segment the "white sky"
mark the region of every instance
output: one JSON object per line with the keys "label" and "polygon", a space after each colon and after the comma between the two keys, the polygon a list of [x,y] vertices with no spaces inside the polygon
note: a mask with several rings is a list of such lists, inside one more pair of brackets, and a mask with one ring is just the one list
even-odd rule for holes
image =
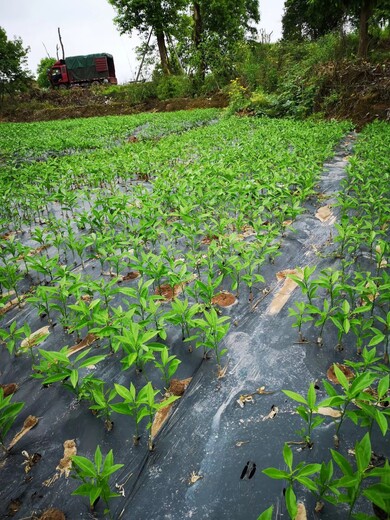
{"label": "white sky", "polygon": [[[125,83],[135,78],[137,70],[137,62],[134,49],[139,43],[136,33],[131,37],[125,35],[120,37],[119,32],[113,22],[115,12],[112,6],[105,0],[0,0],[0,24],[6,31],[9,39],[15,36],[21,37],[24,45],[31,47],[28,56],[28,67],[35,74],[37,65],[46,54],[43,43],[47,46],[49,54],[54,57],[58,41],[57,28],[60,27],[66,56],[105,52],[112,54],[114,58],[116,73],[119,83]],[[259,27],[265,29],[268,34],[272,31],[272,42],[281,37],[281,22],[284,0],[260,0],[261,20]]]}

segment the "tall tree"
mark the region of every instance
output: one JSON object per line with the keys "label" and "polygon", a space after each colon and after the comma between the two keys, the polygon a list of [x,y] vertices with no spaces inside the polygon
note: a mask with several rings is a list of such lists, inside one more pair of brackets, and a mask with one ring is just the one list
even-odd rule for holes
{"label": "tall tree", "polygon": [[251,25],[260,21],[259,4],[258,0],[193,0],[193,42],[198,58],[198,71],[201,77],[204,78],[206,70],[211,64],[218,57],[228,63],[228,58],[229,50],[235,45],[244,39],[246,33],[250,32],[254,33],[257,30]]}
{"label": "tall tree", "polygon": [[288,40],[316,39],[340,27],[344,19],[344,8],[340,5],[335,5],[330,2],[326,2],[320,10],[314,2],[306,0],[286,0],[284,8],[284,13],[282,19],[283,39]]}
{"label": "tall tree", "polygon": [[127,33],[131,33],[135,30],[144,35],[152,31],[156,38],[159,52],[162,70],[166,75],[171,72],[167,48],[167,36],[173,34],[176,26],[180,21],[182,10],[187,5],[187,0],[108,0],[111,5],[115,8],[117,15],[114,20],[118,26],[121,34]]}
{"label": "tall tree", "polygon": [[0,28],[0,96],[2,100],[5,93],[10,93],[16,90],[25,88],[31,78],[30,74],[26,69],[27,55],[29,51],[29,48],[24,48],[22,40],[19,37],[9,41],[6,32],[1,26]]}
{"label": "tall tree", "polygon": [[390,19],[390,5],[389,0],[287,0],[285,4],[285,10],[283,18],[283,35],[285,39],[308,38],[315,38],[339,27],[348,19],[354,25],[358,28],[359,35],[358,56],[363,58],[367,57],[369,37],[369,26],[370,22],[374,17],[376,11],[380,10],[384,18]]}

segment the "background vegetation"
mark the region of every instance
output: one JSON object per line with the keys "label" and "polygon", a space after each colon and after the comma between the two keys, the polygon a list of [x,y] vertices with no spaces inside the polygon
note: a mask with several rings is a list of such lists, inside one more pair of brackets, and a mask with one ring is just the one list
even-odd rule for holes
{"label": "background vegetation", "polygon": [[[270,43],[270,36],[256,29],[261,3],[251,0],[221,0],[209,2],[181,0],[159,1],[109,0],[118,13],[115,22],[122,33],[139,32],[144,40],[138,51],[144,70],[150,70],[150,79],[144,82],[137,81],[123,86],[103,86],[83,92],[54,93],[48,90],[46,71],[53,59],[43,58],[38,67],[36,84],[32,85],[30,76],[23,68],[27,52],[20,40],[8,41],[3,29],[0,51],[13,65],[1,71],[2,118],[16,120],[57,118],[80,116],[80,110],[71,109],[87,106],[84,115],[127,113],[130,107],[141,104],[136,110],[167,109],[165,101],[177,98],[193,99],[221,94],[217,107],[230,102],[230,111],[246,111],[257,115],[303,117],[345,117],[361,124],[376,118],[387,119],[390,102],[390,59],[390,9],[386,0],[338,0],[330,5],[322,0],[286,0],[283,20],[283,38],[278,43]],[[174,105],[168,109],[187,107]]]}

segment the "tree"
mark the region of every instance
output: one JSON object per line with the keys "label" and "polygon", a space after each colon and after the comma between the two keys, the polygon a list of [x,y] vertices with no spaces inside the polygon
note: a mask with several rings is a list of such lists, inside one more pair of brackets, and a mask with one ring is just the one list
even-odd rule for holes
{"label": "tree", "polygon": [[193,42],[198,59],[198,73],[203,79],[207,68],[213,68],[211,65],[217,61],[223,61],[227,66],[231,61],[231,54],[236,45],[243,41],[247,32],[256,33],[255,28],[251,26],[252,21],[256,23],[260,21],[259,4],[258,0],[195,0],[193,3]]}
{"label": "tree", "polygon": [[25,69],[27,57],[27,53],[29,52],[29,48],[24,48],[22,40],[16,37],[12,40],[8,40],[6,32],[1,26],[0,28],[0,97],[2,100],[5,93],[11,93],[17,90],[21,90],[25,88],[31,79],[30,73]]}
{"label": "tree", "polygon": [[344,10],[340,5],[336,6],[329,2],[323,5],[321,9],[313,2],[306,0],[286,0],[282,20],[283,39],[293,41],[307,39],[314,40],[338,28],[342,25],[344,17]]}
{"label": "tree", "polygon": [[108,0],[118,13],[114,20],[120,30],[121,34],[128,33],[132,33],[135,29],[142,35],[147,35],[151,30],[156,38],[160,57],[161,65],[164,74],[170,74],[171,72],[167,47],[167,38],[175,33],[175,27],[180,23],[183,10],[187,4],[187,0]]}
{"label": "tree", "polygon": [[359,35],[358,56],[365,59],[367,56],[369,37],[369,24],[375,20],[375,15],[379,10],[382,18],[389,20],[390,16],[390,6],[388,0],[287,0],[283,20],[283,35],[286,39],[309,38],[316,38],[325,34],[343,25],[347,20],[354,26],[358,28]]}
{"label": "tree", "polygon": [[41,59],[38,65],[37,70],[37,82],[39,87],[44,88],[49,88],[50,86],[50,82],[48,76],[48,71],[57,60],[54,58],[46,57]]}

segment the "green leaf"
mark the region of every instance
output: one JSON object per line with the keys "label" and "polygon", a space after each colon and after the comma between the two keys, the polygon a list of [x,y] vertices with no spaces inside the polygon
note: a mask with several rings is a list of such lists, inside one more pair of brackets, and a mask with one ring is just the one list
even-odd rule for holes
{"label": "green leaf", "polygon": [[283,456],[284,460],[290,471],[291,472],[292,471],[293,455],[292,451],[290,447],[286,442],[284,445],[283,452]]}
{"label": "green leaf", "polygon": [[100,473],[100,470],[102,462],[102,454],[100,448],[100,446],[98,445],[95,451],[94,460],[95,460],[95,464],[97,468],[97,472]]}
{"label": "green leaf", "polygon": [[334,364],[333,367],[334,367],[334,371],[338,381],[345,390],[348,390],[349,388],[349,384],[348,380],[343,372],[338,368],[337,364]]}
{"label": "green leaf", "polygon": [[289,473],[285,471],[270,467],[263,470],[262,471],[264,474],[273,479],[280,480],[284,479],[288,479],[289,475]]}
{"label": "green leaf", "polygon": [[73,387],[74,388],[76,388],[78,381],[79,375],[77,370],[73,369],[71,372],[70,376],[70,380]]}
{"label": "green leaf", "polygon": [[257,519],[258,520],[272,520],[273,510],[273,506],[271,506],[271,507],[264,511]]}
{"label": "green leaf", "polygon": [[88,459],[84,457],[75,455],[73,456],[72,457],[72,462],[74,462],[82,471],[85,475],[92,478],[96,476],[96,471],[94,466],[92,462]]}
{"label": "green leaf", "polygon": [[344,475],[353,476],[353,470],[351,466],[347,460],[341,454],[336,451],[331,449],[331,452],[333,459],[342,471]]}
{"label": "green leaf", "polygon": [[308,392],[307,399],[308,405],[310,410],[314,410],[316,401],[316,393],[315,388],[313,383],[311,383]]}
{"label": "green leaf", "polygon": [[106,355],[101,355],[99,356],[94,356],[83,361],[79,366],[79,368],[84,368],[90,366],[95,365],[100,362],[106,358]]}
{"label": "green leaf", "polygon": [[367,497],[371,502],[375,504],[389,514],[390,512],[390,484],[378,483],[374,484],[367,489],[363,491],[363,495]]}
{"label": "green leaf", "polygon": [[94,487],[91,483],[84,483],[77,488],[71,493],[72,495],[83,496],[89,496],[90,494],[91,489]]}
{"label": "green leaf", "polygon": [[381,399],[386,395],[389,389],[389,374],[388,374],[380,380],[378,384],[377,393],[378,391],[378,397]]}
{"label": "green leaf", "polygon": [[298,508],[297,507],[297,502],[295,494],[291,485],[289,485],[286,490],[285,496],[286,506],[291,519],[295,519],[297,515]]}
{"label": "green leaf", "polygon": [[367,432],[361,441],[356,443],[355,448],[355,453],[358,469],[361,474],[365,471],[368,466],[370,462],[371,456],[371,447],[370,436],[368,432]]}
{"label": "green leaf", "polygon": [[299,394],[295,392],[288,390],[282,390],[285,395],[298,402],[306,405],[308,404],[305,398]]}
{"label": "green leaf", "polygon": [[95,487],[91,488],[89,495],[90,501],[90,506],[92,507],[96,501],[101,495],[102,491],[102,489],[100,486],[98,487],[93,486]]}
{"label": "green leaf", "polygon": [[312,463],[304,466],[297,473],[297,475],[302,476],[307,476],[320,472],[321,468],[321,464],[317,463]]}

